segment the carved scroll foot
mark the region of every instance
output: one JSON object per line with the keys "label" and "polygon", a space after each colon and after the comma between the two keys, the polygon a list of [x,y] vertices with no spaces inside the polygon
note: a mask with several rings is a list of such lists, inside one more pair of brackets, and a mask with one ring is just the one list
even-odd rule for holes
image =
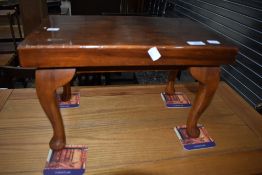
{"label": "carved scroll foot", "polygon": [[68,83],[73,77],[75,73],[75,69],[45,69],[41,70],[37,70],[36,73],[36,91],[41,105],[46,114],[50,121],[53,128],[53,136],[49,144],[51,149],[57,150],[61,149],[65,146],[66,142],[66,140],[63,122],[62,120],[60,111],[58,107],[56,96],[56,89]]}
{"label": "carved scroll foot", "polygon": [[170,95],[174,95],[175,93],[175,89],[174,87],[176,78],[179,71],[180,70],[174,70],[169,72],[167,85],[165,89],[165,93]]}
{"label": "carved scroll foot", "polygon": [[193,67],[189,69],[191,74],[195,79],[199,81],[199,89],[192,107],[189,113],[189,116],[187,122],[187,132],[190,137],[194,137],[194,138],[199,136],[200,132],[197,126],[198,119],[199,119],[201,115],[209,105],[218,86],[220,78],[220,68],[218,67]]}

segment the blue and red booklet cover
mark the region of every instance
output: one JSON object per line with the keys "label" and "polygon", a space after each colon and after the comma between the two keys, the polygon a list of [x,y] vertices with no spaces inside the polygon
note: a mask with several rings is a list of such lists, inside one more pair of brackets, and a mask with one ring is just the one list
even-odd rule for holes
{"label": "blue and red booklet cover", "polygon": [[186,125],[181,125],[183,126],[178,126],[174,128],[174,130],[176,133],[176,134],[184,148],[184,149],[189,150],[193,150],[206,148],[210,148],[215,146],[216,145],[213,139],[210,137],[209,136],[206,130],[202,125],[198,125],[199,131],[200,129],[200,134],[198,138],[193,138],[189,137],[186,131]]}
{"label": "blue and red booklet cover", "polygon": [[73,92],[71,95],[71,99],[67,101],[62,101],[61,98],[61,94],[57,94],[57,98],[58,104],[60,108],[74,108],[79,107],[80,103],[80,92]]}
{"label": "blue and red booklet cover", "polygon": [[161,93],[161,97],[164,102],[166,107],[171,108],[187,108],[192,106],[190,101],[188,97],[184,94],[181,92],[175,92],[175,94],[173,95],[169,95],[163,92]]}
{"label": "blue and red booklet cover", "polygon": [[87,154],[87,146],[83,145],[66,145],[64,149],[57,151],[52,150],[50,149],[48,154],[47,161],[45,167],[43,171],[44,175],[83,175],[85,171],[86,166]]}

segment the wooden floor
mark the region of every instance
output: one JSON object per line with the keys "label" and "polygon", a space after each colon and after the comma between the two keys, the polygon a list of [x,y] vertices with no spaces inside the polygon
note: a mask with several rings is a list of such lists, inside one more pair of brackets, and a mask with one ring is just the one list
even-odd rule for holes
{"label": "wooden floor", "polygon": [[[85,144],[89,146],[87,169],[86,174],[135,175],[150,175],[155,174],[159,175],[194,174],[262,174],[262,117],[256,112],[229,87],[222,82],[211,104],[204,114],[200,121],[206,127],[211,137],[215,139],[217,145],[215,148],[193,151],[184,151],[173,131],[173,126],[185,124],[189,109],[165,109],[159,93],[165,88],[161,85],[137,86],[74,88],[81,91],[81,103],[80,108],[62,110],[63,117],[66,130],[68,144]],[[52,130],[49,122],[40,106],[34,89],[19,89],[15,90],[0,90],[0,175],[38,175],[42,173],[49,147],[48,142],[52,135]],[[197,88],[196,84],[188,84],[186,85],[177,85],[177,90],[185,92],[192,101]]]}

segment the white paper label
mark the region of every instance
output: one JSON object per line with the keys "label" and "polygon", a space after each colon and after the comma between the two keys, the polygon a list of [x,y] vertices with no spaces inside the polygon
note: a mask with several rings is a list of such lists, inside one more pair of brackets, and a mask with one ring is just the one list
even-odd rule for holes
{"label": "white paper label", "polygon": [[206,41],[210,44],[220,44],[220,42],[216,40],[208,40]]}
{"label": "white paper label", "polygon": [[161,55],[156,47],[153,47],[149,49],[148,52],[148,53],[153,61],[154,61],[158,60],[161,56]]}
{"label": "white paper label", "polygon": [[192,45],[201,46],[202,45],[206,45],[204,42],[200,41],[187,41],[187,44]]}
{"label": "white paper label", "polygon": [[58,31],[61,29],[59,28],[47,28],[46,30],[51,32]]}

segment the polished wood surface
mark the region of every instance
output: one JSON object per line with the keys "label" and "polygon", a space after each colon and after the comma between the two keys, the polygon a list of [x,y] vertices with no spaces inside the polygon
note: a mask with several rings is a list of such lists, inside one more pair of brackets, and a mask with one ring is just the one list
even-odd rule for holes
{"label": "polished wood surface", "polygon": [[[211,149],[192,151],[184,151],[172,128],[185,123],[189,109],[169,109],[164,107],[160,94],[165,87],[164,85],[144,86],[90,87],[72,87],[73,91],[81,90],[80,108],[61,110],[67,130],[67,144],[85,144],[89,147],[86,174],[107,175],[166,175],[179,174],[183,175],[210,174],[226,175],[231,174],[260,174],[262,170],[261,164],[262,160],[262,117],[226,84],[220,83],[213,100],[211,104],[204,113],[200,121],[205,126],[211,137],[215,139],[217,146]],[[11,175],[35,175],[42,174],[49,148],[47,143],[52,135],[52,130],[49,122],[40,106],[34,89],[6,90],[11,92],[0,113],[0,174]],[[176,90],[187,94],[192,101],[199,86],[195,82],[194,84],[175,85]]]}
{"label": "polished wood surface", "polygon": [[61,95],[61,99],[62,101],[66,101],[70,100],[71,96],[71,87],[70,82],[66,84],[63,86],[63,91]]}
{"label": "polished wood surface", "polygon": [[[66,142],[66,140],[64,128],[63,121],[61,117],[60,111],[58,107],[56,96],[56,90],[60,87],[68,85],[68,84],[73,77],[75,73],[75,69],[56,69],[48,71],[42,70],[37,70],[36,73],[36,87],[37,93],[39,100],[51,123],[54,131],[53,136],[49,144],[51,148],[61,149],[65,146]],[[56,81],[51,81],[51,79],[53,79]]]}
{"label": "polished wood surface", "polygon": [[[54,94],[58,85],[63,86],[69,82],[73,75],[71,73],[69,79],[60,75],[66,75],[67,68],[77,69],[85,67],[87,71],[101,71],[103,72],[125,70],[149,70],[147,69],[160,70],[167,69],[172,71],[170,77],[166,90],[167,93],[175,91],[173,85],[175,75],[180,68],[184,67],[188,67],[194,78],[199,81],[200,87],[187,121],[187,132],[192,137],[199,137],[199,131],[196,125],[199,118],[211,101],[219,82],[219,65],[233,63],[237,52],[237,48],[228,43],[226,40],[211,32],[195,22],[182,18],[167,18],[124,16],[51,16],[43,22],[41,26],[27,37],[20,45],[18,49],[21,66],[38,68],[36,75],[37,92],[40,102],[52,124],[54,131],[54,136],[50,142],[51,149],[61,149],[65,143],[65,133],[60,112],[55,103]],[[189,46],[186,41],[205,41],[210,39],[217,40],[222,44],[216,45],[208,44],[204,46]],[[157,47],[162,57],[156,61],[152,61],[147,52],[151,47]],[[57,31],[46,31],[51,27],[59,28]]]}
{"label": "polished wood surface", "polygon": [[[32,33],[20,44],[19,49],[20,62],[22,66],[29,67],[49,68],[58,67],[87,67],[105,70],[102,66],[108,67],[112,67],[111,71],[117,67],[123,68],[134,66],[136,70],[141,66],[143,70],[147,67],[160,67],[163,69],[168,66],[182,66],[187,65],[191,66],[206,65],[215,65],[228,64],[234,61],[237,49],[221,37],[209,31],[198,23],[182,18],[139,17],[119,16],[51,16],[37,30]],[[221,45],[191,46],[186,43],[188,41],[205,41],[209,39],[221,41]],[[147,52],[150,48],[156,46],[162,56],[158,61],[152,61]],[[50,32],[46,31],[46,27],[57,27],[61,29],[56,32]]]}
{"label": "polished wood surface", "polygon": [[13,90],[5,89],[0,89],[0,111],[1,111],[9,97],[12,91]]}
{"label": "polished wood surface", "polygon": [[201,115],[210,104],[211,101],[215,93],[219,83],[220,77],[220,68],[218,67],[200,67],[202,68],[191,67],[190,70],[191,75],[199,82],[199,87],[198,92],[196,95],[194,103],[191,110],[190,110],[187,122],[187,131],[189,135],[194,137],[198,137],[200,132],[197,126],[198,119],[199,119]]}
{"label": "polished wood surface", "polygon": [[175,93],[175,88],[174,88],[177,75],[179,71],[178,68],[177,70],[169,71],[167,84],[165,90],[166,93],[170,95],[174,95]]}

